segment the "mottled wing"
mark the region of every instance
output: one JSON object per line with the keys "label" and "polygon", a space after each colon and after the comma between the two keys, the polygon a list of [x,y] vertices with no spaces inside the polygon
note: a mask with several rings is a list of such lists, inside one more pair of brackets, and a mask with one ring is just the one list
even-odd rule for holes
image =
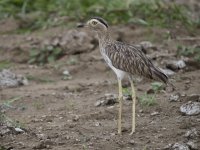
{"label": "mottled wing", "polygon": [[125,44],[117,41],[116,43],[112,43],[107,45],[105,48],[105,52],[111,61],[113,66],[118,69],[122,70],[131,74],[136,75],[143,76],[151,79],[160,80],[164,82],[165,83],[167,83],[168,79],[168,77],[162,72],[152,64],[152,63],[142,51],[140,47],[132,45]]}

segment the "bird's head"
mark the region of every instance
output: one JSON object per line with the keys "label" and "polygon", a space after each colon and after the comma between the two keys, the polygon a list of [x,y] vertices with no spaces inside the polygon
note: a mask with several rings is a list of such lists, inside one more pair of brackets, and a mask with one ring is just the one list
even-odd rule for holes
{"label": "bird's head", "polygon": [[108,26],[107,22],[103,19],[99,17],[94,17],[89,20],[84,24],[80,24],[76,27],[83,28],[83,27],[91,29],[95,31],[100,32],[106,31],[108,30]]}

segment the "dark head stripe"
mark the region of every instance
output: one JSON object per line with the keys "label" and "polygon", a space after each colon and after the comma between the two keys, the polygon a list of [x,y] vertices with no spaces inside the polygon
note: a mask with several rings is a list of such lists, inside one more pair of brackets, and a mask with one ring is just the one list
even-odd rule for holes
{"label": "dark head stripe", "polygon": [[103,18],[99,17],[92,17],[92,19],[96,19],[97,20],[103,24],[108,28],[108,24],[107,23]]}

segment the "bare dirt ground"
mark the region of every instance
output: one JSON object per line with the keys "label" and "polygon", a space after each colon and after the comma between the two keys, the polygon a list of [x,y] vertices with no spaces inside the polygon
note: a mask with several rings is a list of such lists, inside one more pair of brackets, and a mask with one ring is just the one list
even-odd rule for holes
{"label": "bare dirt ground", "polygon": [[[138,101],[139,97],[151,88],[151,81],[143,80],[137,83],[136,126],[136,132],[130,136],[131,126],[131,101],[123,100],[123,131],[122,135],[117,135],[117,122],[118,104],[96,107],[95,103],[107,93],[117,94],[117,81],[115,75],[105,64],[101,57],[97,47],[89,51],[72,55],[66,55],[60,59],[55,64],[40,66],[30,65],[22,61],[28,54],[26,53],[31,43],[31,39],[37,39],[41,40],[48,39],[58,34],[68,32],[68,29],[64,27],[57,27],[46,30],[38,31],[24,35],[14,33],[4,34],[0,37],[1,54],[0,59],[3,60],[7,59],[13,62],[9,69],[13,72],[25,76],[29,76],[29,85],[12,88],[4,88],[0,90],[0,103],[2,104],[14,97],[19,97],[16,101],[12,102],[10,107],[3,110],[7,117],[18,122],[24,131],[22,132],[8,132],[0,136],[0,149],[25,149],[23,150],[38,149],[69,150],[89,149],[94,150],[117,150],[115,149],[126,150],[130,149],[137,150],[149,150],[172,149],[169,145],[176,143],[185,144],[192,140],[192,138],[184,135],[193,128],[200,132],[200,120],[199,115],[191,116],[184,115],[180,113],[180,106],[189,101],[196,101],[196,99],[189,99],[190,94],[200,94],[200,71],[198,67],[190,66],[187,64],[186,68],[179,70],[171,77],[177,90],[170,92],[163,90],[156,94],[156,105],[150,106],[143,106]],[[151,41],[156,48],[146,53],[152,58],[154,63],[165,69],[166,62],[173,60],[180,60],[181,58],[176,55],[178,45],[194,46],[200,44],[199,37],[194,36],[191,40],[187,32],[176,29],[172,30],[176,37],[168,40],[165,36],[168,30],[156,28],[143,28],[129,25],[125,26],[112,27],[115,38],[131,43],[138,43],[142,41]],[[169,102],[169,96],[177,93],[181,94],[179,100],[175,102]],[[68,70],[72,78],[68,80],[63,80],[63,70]],[[16,47],[23,47],[23,51],[18,52]],[[199,147],[200,140],[198,136],[195,140]],[[77,62],[73,64],[68,63],[73,58]],[[125,81],[123,86],[127,86],[128,81]],[[59,64],[61,67],[54,67]],[[95,35],[89,34],[93,37]]]}

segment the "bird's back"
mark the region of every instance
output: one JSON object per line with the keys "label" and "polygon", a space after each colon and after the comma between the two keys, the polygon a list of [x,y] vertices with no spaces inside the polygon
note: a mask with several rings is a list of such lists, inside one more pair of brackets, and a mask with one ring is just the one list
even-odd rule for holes
{"label": "bird's back", "polygon": [[106,44],[104,48],[104,52],[110,60],[113,66],[118,69],[122,70],[130,74],[142,76],[147,78],[152,79],[159,80],[165,83],[166,83],[168,82],[168,78],[159,68],[155,67],[151,61],[148,58],[142,51],[140,47],[123,43],[118,41],[117,41],[110,43]]}

